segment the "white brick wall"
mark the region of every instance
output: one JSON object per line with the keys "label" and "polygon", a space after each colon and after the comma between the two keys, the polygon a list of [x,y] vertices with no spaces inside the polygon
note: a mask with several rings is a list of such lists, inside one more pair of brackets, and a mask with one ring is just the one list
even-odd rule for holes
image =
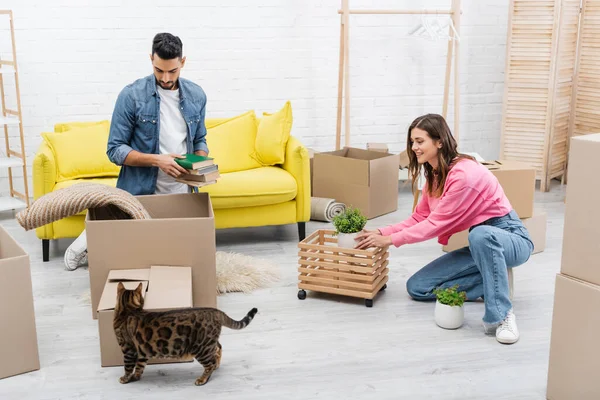
{"label": "white brick wall", "polygon": [[[293,132],[306,146],[322,150],[332,150],[335,144],[340,18],[337,11],[342,1],[298,0],[217,0],[129,1],[123,7],[118,0],[89,1],[67,0],[1,0],[0,8],[14,11],[30,189],[33,157],[41,141],[40,132],[52,130],[55,123],[65,121],[110,119],[116,97],[125,84],[152,72],[148,56],[153,35],[160,31],[168,31],[182,37],[187,63],[182,75],[200,84],[208,95],[208,116],[233,116],[252,108],[260,113],[279,109],[287,99],[292,101],[294,119]],[[415,117],[428,112],[441,112],[447,43],[407,37],[407,32],[420,21],[419,16],[351,15],[350,20],[351,106],[352,146],[364,147],[368,141],[387,142],[393,151],[400,151],[406,144],[406,128]],[[460,55],[461,109],[461,150],[478,152],[485,158],[497,157],[499,150],[508,2],[499,0],[463,0]],[[415,8],[415,2],[394,0],[351,0],[351,8]],[[2,18],[0,48],[2,59],[8,59],[7,20]],[[417,8],[448,8],[451,0],[420,1]],[[5,171],[0,171],[0,195],[8,190]],[[448,121],[453,128],[453,106],[450,102]],[[17,145],[15,128],[11,128],[12,144]]]}

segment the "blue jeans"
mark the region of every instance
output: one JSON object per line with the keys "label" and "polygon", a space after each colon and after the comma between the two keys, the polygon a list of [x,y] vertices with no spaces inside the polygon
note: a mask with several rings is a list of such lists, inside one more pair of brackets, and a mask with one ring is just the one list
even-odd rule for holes
{"label": "blue jeans", "polygon": [[528,260],[533,250],[533,243],[527,230],[514,210],[505,216],[492,218],[469,229],[469,246],[448,253],[431,262],[416,273],[407,282],[407,291],[414,300],[435,300],[434,289],[439,287],[444,288],[458,285],[460,291],[466,291],[467,299],[471,301],[483,297],[485,305],[485,313],[482,321],[489,324],[497,324],[503,320],[512,306],[509,296],[508,268],[519,266]]}

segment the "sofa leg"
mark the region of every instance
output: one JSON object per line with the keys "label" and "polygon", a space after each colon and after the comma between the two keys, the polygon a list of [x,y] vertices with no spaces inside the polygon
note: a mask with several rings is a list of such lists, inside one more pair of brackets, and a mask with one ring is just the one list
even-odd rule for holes
{"label": "sofa leg", "polygon": [[43,259],[44,262],[48,262],[49,260],[49,247],[50,241],[46,239],[43,239],[42,241]]}
{"label": "sofa leg", "polygon": [[301,241],[305,239],[306,235],[306,226],[305,222],[298,222],[298,227],[299,241]]}

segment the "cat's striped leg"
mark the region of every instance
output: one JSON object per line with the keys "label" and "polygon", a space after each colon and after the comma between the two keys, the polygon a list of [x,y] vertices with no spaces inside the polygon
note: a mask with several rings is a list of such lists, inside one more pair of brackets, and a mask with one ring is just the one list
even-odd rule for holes
{"label": "cat's striped leg", "polygon": [[134,381],[140,380],[148,361],[148,358],[140,355],[138,359],[137,360],[134,374],[132,380],[136,380]]}
{"label": "cat's striped leg", "polygon": [[132,376],[136,362],[138,357],[137,353],[133,347],[127,346],[122,349],[124,356],[124,366],[125,374],[119,379],[120,383],[124,384],[128,383],[132,380]]}
{"label": "cat's striped leg", "polygon": [[201,352],[195,355],[196,360],[204,367],[204,372],[202,376],[196,379],[195,385],[199,386],[207,383],[215,369],[217,365],[217,352],[218,346],[216,345],[204,347]]}
{"label": "cat's striped leg", "polygon": [[220,343],[218,342],[217,341],[216,358],[216,368],[217,370],[220,366],[222,355],[222,347]]}

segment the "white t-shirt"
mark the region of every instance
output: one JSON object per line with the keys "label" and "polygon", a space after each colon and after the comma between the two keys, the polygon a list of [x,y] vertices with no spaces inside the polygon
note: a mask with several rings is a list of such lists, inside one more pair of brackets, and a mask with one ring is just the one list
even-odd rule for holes
{"label": "white t-shirt", "polygon": [[[187,151],[186,141],[187,135],[187,125],[180,109],[180,102],[179,89],[175,90],[166,90],[157,85],[159,95],[161,99],[160,108],[159,154],[185,154]],[[159,168],[155,194],[188,193],[189,191],[188,185],[178,182]]]}

